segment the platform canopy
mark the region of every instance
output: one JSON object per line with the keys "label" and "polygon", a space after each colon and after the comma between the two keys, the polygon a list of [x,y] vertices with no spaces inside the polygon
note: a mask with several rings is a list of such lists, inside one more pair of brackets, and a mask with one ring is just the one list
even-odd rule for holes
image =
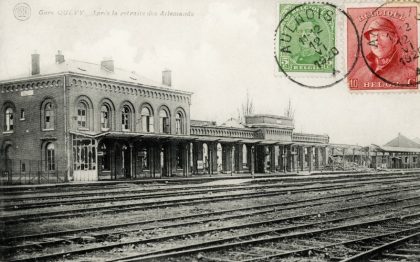
{"label": "platform canopy", "polygon": [[70,131],[70,133],[75,135],[82,136],[90,138],[98,138],[102,137],[113,138],[142,138],[157,139],[180,140],[185,140],[194,141],[195,139],[196,138],[186,135],[164,134],[149,133],[135,132],[109,131],[111,132],[101,132],[97,133],[93,132],[88,132],[84,131],[82,132],[78,132]]}

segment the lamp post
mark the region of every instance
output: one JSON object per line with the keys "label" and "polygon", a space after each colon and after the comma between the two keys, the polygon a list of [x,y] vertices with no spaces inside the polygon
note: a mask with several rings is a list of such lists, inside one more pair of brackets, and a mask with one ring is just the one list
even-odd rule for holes
{"label": "lamp post", "polygon": [[254,163],[255,159],[254,160],[255,152],[255,148],[253,145],[251,148],[251,173],[253,180],[254,178],[254,169],[255,161]]}
{"label": "lamp post", "polygon": [[127,150],[127,146],[125,145],[123,145],[122,148],[122,172],[124,177],[126,176],[125,171],[125,151]]}

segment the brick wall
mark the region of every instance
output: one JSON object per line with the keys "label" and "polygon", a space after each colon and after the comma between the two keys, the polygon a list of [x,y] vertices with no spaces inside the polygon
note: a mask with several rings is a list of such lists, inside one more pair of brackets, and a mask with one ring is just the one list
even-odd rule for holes
{"label": "brick wall", "polygon": [[[44,149],[47,143],[51,142],[55,145],[56,170],[66,170],[64,136],[64,128],[63,85],[64,81],[62,76],[54,77],[38,77],[27,80],[17,81],[10,84],[4,84],[0,85],[0,105],[1,109],[0,120],[0,151],[1,159],[5,159],[5,151],[6,147],[11,146],[9,158],[20,160],[45,160],[45,153]],[[55,119],[54,124],[54,129],[46,131],[42,129],[41,112],[42,103],[49,98],[54,104]],[[14,106],[14,125],[13,132],[6,132],[5,121],[5,111],[8,106]],[[25,111],[25,118],[20,120],[21,110]]]}
{"label": "brick wall", "polygon": [[161,91],[157,89],[138,87],[126,84],[118,84],[111,82],[84,77],[79,77],[73,76],[68,79],[69,85],[68,89],[69,91],[70,125],[70,130],[77,130],[77,104],[80,98],[88,100],[88,102],[93,109],[93,112],[90,108],[90,131],[100,132],[100,114],[101,106],[104,101],[108,101],[113,109],[111,119],[112,123],[112,127],[110,131],[121,131],[121,111],[123,105],[129,105],[134,111],[132,122],[134,127],[129,131],[136,132],[142,132],[140,112],[142,105],[147,104],[151,106],[153,110],[154,120],[154,128],[155,132],[159,132],[159,109],[162,107],[168,107],[170,114],[170,133],[175,134],[176,130],[175,115],[178,110],[182,109],[185,115],[185,127],[184,125],[185,134],[189,134],[190,130],[190,95],[180,94],[170,90]]}

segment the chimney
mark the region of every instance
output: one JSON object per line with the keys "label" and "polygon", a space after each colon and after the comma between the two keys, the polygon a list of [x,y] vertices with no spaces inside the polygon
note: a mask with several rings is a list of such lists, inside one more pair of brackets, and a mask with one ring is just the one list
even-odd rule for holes
{"label": "chimney", "polygon": [[36,50],[31,56],[31,61],[32,75],[36,75],[40,74],[40,55],[36,53]]}
{"label": "chimney", "polygon": [[114,62],[112,58],[104,58],[101,62],[101,69],[111,72],[114,72]]}
{"label": "chimney", "polygon": [[61,63],[65,62],[64,56],[61,51],[62,50],[58,50],[58,52],[55,56],[55,59],[57,64],[61,64]]}
{"label": "chimney", "polygon": [[167,86],[171,86],[171,71],[172,70],[166,69],[162,72],[162,84]]}

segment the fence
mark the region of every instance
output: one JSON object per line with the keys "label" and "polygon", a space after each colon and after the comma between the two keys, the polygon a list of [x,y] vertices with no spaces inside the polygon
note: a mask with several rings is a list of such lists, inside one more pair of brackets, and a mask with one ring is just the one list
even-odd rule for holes
{"label": "fence", "polygon": [[58,167],[56,162],[49,162],[38,160],[12,159],[7,159],[0,162],[0,185],[11,184],[31,184],[54,183],[60,183],[65,182],[66,170],[58,170],[57,167]]}

